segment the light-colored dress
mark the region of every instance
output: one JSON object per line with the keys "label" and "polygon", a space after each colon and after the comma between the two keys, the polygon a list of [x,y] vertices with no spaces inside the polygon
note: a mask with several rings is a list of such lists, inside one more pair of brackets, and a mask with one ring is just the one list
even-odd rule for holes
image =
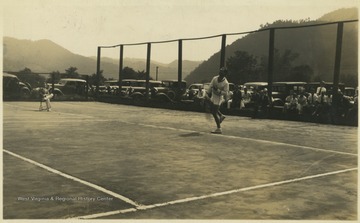
{"label": "light-colored dress", "polygon": [[227,99],[229,92],[229,83],[225,77],[224,78],[221,82],[218,82],[218,77],[220,76],[215,76],[210,83],[210,85],[207,91],[208,94],[211,94],[211,102],[215,105],[219,105],[219,106]]}

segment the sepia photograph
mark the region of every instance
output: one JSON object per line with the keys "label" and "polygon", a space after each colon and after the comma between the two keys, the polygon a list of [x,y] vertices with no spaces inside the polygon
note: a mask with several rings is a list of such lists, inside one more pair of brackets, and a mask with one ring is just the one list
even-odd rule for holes
{"label": "sepia photograph", "polygon": [[30,0],[2,0],[2,91],[2,122],[1,139],[3,152],[1,158],[2,222],[73,222],[77,220],[95,222],[158,222],[162,221],[201,222],[279,222],[354,223],[359,221],[358,128],[358,20],[359,0],[305,0],[301,1],[273,0]]}

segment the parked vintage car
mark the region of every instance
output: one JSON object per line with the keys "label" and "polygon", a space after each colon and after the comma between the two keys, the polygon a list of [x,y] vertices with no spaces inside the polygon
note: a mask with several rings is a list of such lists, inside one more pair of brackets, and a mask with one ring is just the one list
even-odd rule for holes
{"label": "parked vintage car", "polygon": [[[156,90],[154,91],[158,93],[161,92],[166,92],[166,88],[161,81],[149,80],[149,90]],[[146,90],[146,80],[137,80],[137,89],[135,89],[135,92],[140,92],[144,94],[145,94]]]}
{"label": "parked vintage car", "polygon": [[356,93],[356,89],[353,87],[345,87],[343,93],[344,95],[352,98],[354,97]]}
{"label": "parked vintage car", "polygon": [[138,83],[137,85],[137,80],[135,79],[123,79],[121,82],[121,94],[123,94],[128,91],[129,86],[130,87],[135,88],[133,87],[137,87]]}
{"label": "parked vintage car", "polygon": [[54,89],[50,88],[50,92],[52,92],[55,96],[68,95],[76,95],[74,94],[81,95],[85,95],[86,91],[89,89],[86,81],[82,79],[72,78],[62,78],[58,83],[54,84]]}
{"label": "parked vintage car", "polygon": [[285,102],[286,97],[290,95],[291,93],[292,92],[298,94],[305,90],[306,82],[273,82],[272,87],[273,106],[283,106]]}
{"label": "parked vintage car", "polygon": [[104,85],[100,85],[99,88],[99,94],[101,95],[105,95],[109,93],[108,88],[108,87]]}
{"label": "parked vintage car", "polygon": [[108,81],[104,81],[104,85],[106,88],[106,93],[109,94],[114,94],[114,95],[119,93],[119,81],[117,80],[106,80]]}
{"label": "parked vintage car", "polygon": [[177,97],[180,97],[186,93],[186,81],[184,80],[180,81],[180,87],[179,84],[178,80],[162,80],[163,85],[164,85],[167,90],[166,94],[169,98],[173,100],[174,99]]}
{"label": "parked vintage car", "polygon": [[[132,99],[135,103],[146,98],[146,80],[145,80],[126,79],[122,81],[122,88],[121,95],[124,97]],[[165,96],[167,100],[172,100],[165,94],[168,92],[168,88],[160,81],[149,80],[149,90],[148,94],[149,98],[150,98],[154,99],[161,96]]]}
{"label": "parked vintage car", "polygon": [[245,82],[243,86],[247,88],[249,93],[251,93],[252,94],[254,90],[259,90],[259,91],[264,89],[268,87],[268,83],[266,82]]}
{"label": "parked vintage car", "polygon": [[193,83],[195,84],[191,84],[186,91],[186,98],[189,100],[193,100],[194,98],[198,93],[200,89],[204,88],[204,84],[200,83]]}
{"label": "parked vintage car", "polygon": [[7,73],[3,73],[3,98],[4,100],[11,99],[22,99],[29,98],[32,90],[32,87],[28,83],[20,81],[18,77],[15,75],[9,74]]}

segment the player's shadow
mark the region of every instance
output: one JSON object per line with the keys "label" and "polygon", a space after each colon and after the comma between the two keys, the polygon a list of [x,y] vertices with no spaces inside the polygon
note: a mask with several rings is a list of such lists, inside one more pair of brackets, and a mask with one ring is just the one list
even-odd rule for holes
{"label": "player's shadow", "polygon": [[203,135],[202,134],[198,132],[191,132],[193,133],[189,133],[178,135],[181,137],[195,137]]}

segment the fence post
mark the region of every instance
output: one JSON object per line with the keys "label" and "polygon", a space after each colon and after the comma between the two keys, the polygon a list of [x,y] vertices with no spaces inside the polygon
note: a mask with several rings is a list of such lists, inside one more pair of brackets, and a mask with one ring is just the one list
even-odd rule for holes
{"label": "fence post", "polygon": [[55,79],[55,74],[53,73],[51,73],[51,77],[52,81],[51,79],[52,87],[51,88],[53,92],[51,93],[55,94],[54,91],[55,93],[54,89]]}
{"label": "fence post", "polygon": [[88,97],[89,87],[89,75],[87,75],[85,76],[86,80],[86,84],[85,89],[86,90],[85,93],[85,100],[88,101]]}
{"label": "fence post", "polygon": [[178,43],[178,94],[176,94],[180,99],[182,88],[181,90],[182,84],[182,40],[179,40]]}
{"label": "fence post", "polygon": [[272,92],[273,78],[273,74],[274,56],[274,47],[275,33],[275,29],[273,28],[270,29],[269,40],[269,48],[268,65],[268,96],[270,100],[272,97]]}
{"label": "fence post", "polygon": [[337,94],[339,82],[340,73],[341,57],[342,46],[343,28],[343,22],[339,22],[337,28],[336,50],[335,57],[334,73],[333,82],[333,90],[332,95],[333,93],[333,99],[336,94]]}
{"label": "fence post", "polygon": [[225,56],[226,50],[226,35],[224,34],[223,36],[222,34],[221,50],[220,64],[220,68],[224,67],[225,65],[225,58],[226,54]]}
{"label": "fence post", "polygon": [[119,67],[119,75],[118,80],[119,94],[121,97],[122,83],[122,78],[123,62],[123,57],[124,47],[122,44],[120,47]]}
{"label": "fence post", "polygon": [[99,90],[100,74],[100,63],[101,51],[101,47],[98,47],[97,52],[97,66],[96,81],[96,90],[95,94],[96,98],[97,98],[99,94]]}
{"label": "fence post", "polygon": [[149,98],[149,84],[150,72],[151,52],[151,43],[148,43],[147,46],[147,53],[146,70],[146,93],[145,91],[146,100],[150,99]]}

